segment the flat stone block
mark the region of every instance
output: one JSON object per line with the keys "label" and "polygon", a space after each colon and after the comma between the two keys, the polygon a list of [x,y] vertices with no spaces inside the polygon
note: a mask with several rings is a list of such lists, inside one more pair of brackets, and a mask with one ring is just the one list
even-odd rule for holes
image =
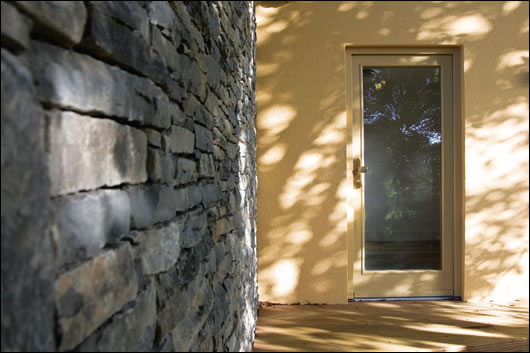
{"label": "flat stone block", "polygon": [[190,154],[194,152],[195,142],[195,135],[190,131],[182,127],[172,126],[170,131],[169,140],[169,150],[173,153]]}
{"label": "flat stone block", "polygon": [[180,234],[180,240],[181,248],[191,248],[200,243],[203,238],[207,229],[208,224],[206,215],[203,211],[199,210],[192,211],[181,216],[176,220],[179,224]]}
{"label": "flat stone block", "polygon": [[89,1],[90,5],[95,11],[116,19],[130,28],[138,31],[146,42],[149,40],[149,24],[147,11],[141,6],[141,2],[133,1]]}
{"label": "flat stone block", "polygon": [[46,163],[45,138],[45,123],[40,105],[35,97],[31,75],[20,60],[2,47],[1,55],[1,247],[1,351],[33,351],[42,350],[53,351],[55,347],[54,330],[54,254],[49,234],[51,214],[48,171]]}
{"label": "flat stone block", "polygon": [[30,42],[30,34],[32,26],[32,20],[18,11],[16,8],[7,2],[1,1],[1,34],[2,46],[6,46],[15,49],[28,49]]}
{"label": "flat stone block", "polygon": [[177,207],[176,208],[177,212],[183,212],[201,203],[202,199],[202,195],[200,187],[196,185],[192,185],[187,187],[175,190],[176,199],[176,203]]}
{"label": "flat stone block", "polygon": [[38,30],[40,35],[48,36],[58,42],[67,46],[72,46],[80,42],[83,34],[87,17],[87,11],[82,1],[16,1],[15,4],[34,19],[35,29]]}
{"label": "flat stone block", "polygon": [[59,195],[77,191],[94,189],[103,186],[110,186],[125,183],[140,183],[147,180],[146,166],[147,142],[145,134],[140,130],[119,124],[111,120],[105,119],[97,119],[71,112],[52,111],[48,113],[49,125],[50,147],[49,159],[52,195]]}
{"label": "flat stone block", "polygon": [[95,56],[109,59],[129,68],[141,73],[158,83],[163,84],[168,74],[165,62],[151,48],[148,41],[140,33],[136,33],[113,18],[96,9],[92,14],[87,25],[88,30],[88,34],[83,41],[82,45],[90,50]]}
{"label": "flat stone block", "polygon": [[212,153],[213,151],[213,137],[212,132],[208,129],[196,124],[195,127],[195,140],[196,148],[202,151]]}
{"label": "flat stone block", "polygon": [[212,155],[206,154],[202,154],[200,158],[199,169],[199,176],[206,177],[214,177],[215,175],[215,168],[214,161]]}
{"label": "flat stone block", "polygon": [[62,338],[59,349],[63,351],[72,349],[80,343],[100,326],[104,322],[127,303],[135,298],[138,288],[138,281],[130,245],[126,243],[115,250],[110,250],[102,254],[77,268],[63,274],[56,280],[57,307],[59,322],[62,332]]}
{"label": "flat stone block", "polygon": [[196,162],[192,160],[184,158],[177,158],[176,163],[176,181],[177,185],[196,181],[197,177]]}
{"label": "flat stone block", "polygon": [[101,251],[106,244],[113,244],[119,241],[120,237],[129,232],[130,224],[130,205],[129,198],[126,192],[121,190],[102,190],[93,193],[83,194],[78,196],[56,201],[57,232],[56,247],[58,251],[58,260],[59,266],[92,257]]}
{"label": "flat stone block", "polygon": [[176,201],[174,192],[171,186],[160,184],[154,184],[147,186],[138,186],[127,189],[131,204],[131,227],[134,229],[144,229],[160,222],[169,220],[175,216],[176,210]]}
{"label": "flat stone block", "polygon": [[180,231],[178,223],[172,222],[165,226],[160,228],[136,232],[137,234],[133,236],[138,244],[135,248],[135,252],[141,260],[144,274],[149,275],[166,271],[177,262],[180,251]]}
{"label": "flat stone block", "polygon": [[37,83],[39,99],[44,102],[53,104],[63,108],[83,112],[101,114],[138,123],[145,126],[152,126],[160,128],[167,128],[171,124],[168,112],[168,98],[159,87],[149,80],[138,76],[132,75],[116,67],[108,65],[89,56],[66,50],[44,43],[32,41],[29,56],[30,69]]}

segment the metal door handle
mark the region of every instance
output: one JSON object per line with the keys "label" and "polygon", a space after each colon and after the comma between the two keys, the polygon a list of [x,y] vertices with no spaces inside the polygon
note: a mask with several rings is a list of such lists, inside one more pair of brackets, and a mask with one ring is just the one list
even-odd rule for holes
{"label": "metal door handle", "polygon": [[357,189],[361,188],[362,184],[361,183],[361,173],[366,173],[369,169],[365,166],[361,166],[361,162],[360,158],[355,158],[354,161],[353,170],[354,184],[354,188]]}

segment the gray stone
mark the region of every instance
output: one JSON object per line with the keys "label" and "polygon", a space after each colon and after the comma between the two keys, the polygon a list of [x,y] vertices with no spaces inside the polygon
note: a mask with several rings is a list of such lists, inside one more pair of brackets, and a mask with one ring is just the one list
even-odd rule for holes
{"label": "gray stone", "polygon": [[206,214],[201,210],[197,210],[195,211],[186,213],[185,215],[179,217],[177,220],[180,226],[180,240],[181,248],[191,248],[197,245],[201,240],[206,233],[208,223],[207,222]]}
{"label": "gray stone", "polygon": [[213,159],[212,155],[206,154],[202,154],[200,158],[199,167],[199,176],[204,177],[214,177],[215,175],[215,168]]}
{"label": "gray stone", "polygon": [[215,241],[219,241],[221,235],[224,235],[228,233],[233,230],[233,227],[231,223],[226,218],[222,218],[218,220],[217,221],[214,226],[213,235]]}
{"label": "gray stone", "polygon": [[[34,74],[21,84],[26,90],[36,86],[41,105],[75,113],[49,112],[50,118],[40,116],[11,137],[16,146],[12,156],[34,147],[35,130],[41,140],[48,125],[51,131],[45,138],[54,146],[50,158],[69,156],[71,148],[66,145],[63,152],[52,136],[58,134],[71,145],[84,146],[86,133],[82,131],[63,132],[76,120],[111,122],[123,129],[138,131],[143,137],[110,148],[101,160],[86,160],[87,174],[100,173],[89,165],[138,151],[139,144],[145,152],[141,166],[143,178],[134,182],[121,180],[136,171],[119,173],[112,188],[74,195],[63,194],[84,191],[86,186],[59,194],[52,203],[62,204],[55,215],[46,214],[48,219],[58,220],[57,226],[30,229],[35,234],[26,245],[34,253],[3,248],[7,238],[4,224],[18,217],[29,223],[43,212],[50,208],[48,193],[38,209],[19,202],[13,204],[17,212],[6,213],[4,190],[32,183],[30,197],[37,197],[49,187],[22,174],[11,181],[4,178],[9,152],[2,139],[2,350],[42,349],[43,345],[18,345],[11,342],[35,342],[42,336],[52,342],[45,349],[105,351],[124,350],[228,350],[228,344],[235,349],[251,350],[257,305],[255,250],[255,113],[254,83],[255,53],[252,4],[232,2],[86,2],[90,17],[83,40],[71,51],[38,41],[30,42],[28,49],[20,52],[20,57]],[[2,137],[10,138],[6,124],[25,124],[26,105],[32,107],[32,99],[15,88],[17,100],[4,91],[6,65],[2,64],[2,102],[19,100],[15,122],[4,119],[6,108],[2,107]],[[90,132],[90,146],[70,157],[74,167],[95,149],[103,152],[113,141],[96,132]],[[44,171],[33,160],[20,167],[24,172],[59,178],[46,170],[46,153],[39,155]],[[41,277],[27,271],[36,265],[49,270],[51,288],[44,288],[37,283]],[[129,225],[125,227],[127,210],[113,204],[127,192],[133,200]],[[50,40],[50,31],[38,33],[42,26],[32,33],[35,37],[64,46],[64,41]],[[17,224],[11,244],[25,241],[19,230],[26,226]],[[103,195],[89,202],[89,197],[108,193],[123,195],[105,202]],[[8,284],[27,281],[28,286],[10,292]],[[12,303],[24,316],[5,316]],[[50,249],[51,234],[56,236],[57,244],[58,258]],[[36,315],[49,307],[45,323]],[[101,260],[109,253],[121,253],[111,261]],[[48,256],[44,262],[35,257],[35,244],[39,245],[39,257]],[[42,293],[51,298],[49,302],[40,300]],[[70,240],[60,239],[67,229]],[[57,289],[52,287],[58,275]],[[65,256],[74,260],[63,263]],[[65,274],[74,265],[80,266]]]}
{"label": "gray stone", "polygon": [[129,231],[130,221],[130,205],[127,193],[120,190],[103,190],[92,193],[84,194],[71,198],[63,199],[56,201],[57,234],[56,245],[59,265],[71,263],[93,257],[107,244],[114,244],[125,234]]}
{"label": "gray stone", "polygon": [[213,147],[213,151],[215,159],[219,161],[223,161],[225,157],[225,153],[218,145],[214,145]]}
{"label": "gray stone", "polygon": [[40,107],[34,95],[31,75],[17,58],[4,49],[1,49],[1,186],[1,351],[21,351],[54,350],[54,292],[53,287],[55,272],[53,265],[54,257],[49,230],[51,214],[49,184],[44,138],[45,124]]}
{"label": "gray stone", "polygon": [[161,136],[159,132],[155,130],[151,129],[145,129],[144,131],[146,134],[148,140],[148,144],[155,147],[161,147]]}
{"label": "gray stone", "polygon": [[229,193],[229,201],[228,205],[229,207],[229,211],[232,212],[236,211],[237,203],[237,191],[235,190]]}
{"label": "gray stone", "polygon": [[191,94],[184,104],[184,113],[189,117],[195,121],[205,126],[209,129],[213,128],[214,124],[213,119],[210,114],[202,104]]}
{"label": "gray stone", "polygon": [[195,135],[190,131],[182,127],[172,126],[170,131],[169,140],[169,152],[175,153],[190,154],[194,152],[195,140]]}
{"label": "gray stone", "polygon": [[203,199],[202,203],[205,208],[209,208],[213,206],[216,202],[219,196],[219,186],[216,184],[209,183],[211,184],[207,184],[203,185]]}
{"label": "gray stone", "polygon": [[177,24],[180,30],[181,42],[187,47],[191,54],[196,56],[199,53],[203,53],[205,48],[204,41],[200,32],[192,21],[186,5],[182,2],[172,1],[168,3],[173,9],[175,14],[177,15],[180,21]]}
{"label": "gray stone", "polygon": [[139,232],[139,235],[134,236],[135,240],[139,245],[135,248],[135,252],[142,263],[143,273],[147,275],[155,274],[161,272],[166,271],[177,262],[180,251],[180,234],[179,225],[175,222],[171,222],[166,226],[159,228]]}
{"label": "gray stone", "polygon": [[229,159],[233,160],[234,159],[235,159],[239,151],[239,146],[236,144],[232,143],[228,143],[226,147],[226,149]]}
{"label": "gray stone", "polygon": [[156,182],[160,182],[162,178],[162,170],[160,154],[159,150],[151,148],[148,148],[147,159],[147,168],[148,180]]}
{"label": "gray stone", "polygon": [[204,105],[211,114],[212,116],[217,117],[219,114],[219,110],[220,102],[216,95],[210,91],[208,91],[207,98],[204,104]]}
{"label": "gray stone", "polygon": [[161,147],[162,151],[168,153],[170,152],[171,142],[171,137],[167,132],[161,135]]}
{"label": "gray stone", "polygon": [[175,195],[171,186],[160,184],[155,184],[144,187],[144,186],[131,187],[127,189],[131,204],[131,228],[136,229],[144,229],[160,222],[169,220],[174,217],[176,208],[176,202]]}
{"label": "gray stone", "polygon": [[165,304],[158,313],[157,328],[157,333],[162,340],[168,336],[171,337],[171,344],[173,344],[172,336],[170,333],[184,317],[189,307],[189,303],[193,295],[191,295],[180,286],[175,287]]}
{"label": "gray stone", "polygon": [[162,182],[167,183],[173,183],[175,180],[176,161],[175,159],[171,154],[161,151],[159,152],[160,156],[160,160],[162,172]]}
{"label": "gray stone", "polygon": [[191,349],[194,351],[209,352],[213,352],[213,337],[215,333],[213,330],[213,319],[209,318],[199,332],[198,339],[194,343],[194,347],[196,344],[196,348]]}
{"label": "gray stone", "polygon": [[227,144],[227,140],[224,135],[217,126],[213,128],[214,142],[217,144],[224,146]]}
{"label": "gray stone", "polygon": [[176,351],[174,349],[173,342],[171,334],[169,336],[163,339],[159,346],[155,347],[154,352],[172,352]]}
{"label": "gray stone", "polygon": [[100,352],[142,352],[151,351],[155,334],[156,320],[156,293],[154,285],[149,285],[146,289],[139,294],[130,307],[116,314],[111,318],[110,323],[100,330],[92,335],[78,347],[77,351]]}
{"label": "gray stone", "polygon": [[207,152],[213,152],[213,139],[212,132],[209,130],[200,125],[195,124],[195,142],[196,148],[202,151]]}
{"label": "gray stone", "polygon": [[154,85],[151,81],[128,73],[115,67],[103,63],[88,56],[65,50],[46,44],[32,41],[29,59],[30,68],[37,83],[39,99],[44,102],[53,104],[63,108],[82,112],[102,114],[135,122],[148,126],[167,128],[170,124],[167,108],[168,99],[161,89]]}
{"label": "gray stone", "polygon": [[201,71],[199,66],[197,62],[192,58],[186,55],[178,54],[179,66],[186,69],[178,71],[177,76],[182,85],[185,90],[191,92],[203,102],[206,98],[206,83],[207,79],[205,74]]}
{"label": "gray stone", "polygon": [[238,347],[239,345],[239,343],[235,334],[229,339],[227,346],[228,350],[228,351],[233,352],[239,351]]}
{"label": "gray stone", "polygon": [[[149,41],[149,25],[147,11],[136,1],[90,1],[89,3],[92,8],[97,11],[118,20],[121,23],[133,30],[136,30],[146,42]],[[95,13],[96,16],[100,14]]]}
{"label": "gray stone", "polygon": [[35,29],[39,34],[47,37],[67,46],[72,46],[80,42],[83,34],[87,17],[87,11],[82,1],[16,1],[15,4],[33,19]]}
{"label": "gray stone", "polygon": [[149,21],[153,24],[165,30],[167,34],[172,33],[175,26],[176,17],[172,9],[169,5],[167,1],[151,1],[148,3],[149,17]]}
{"label": "gray stone", "polygon": [[136,297],[138,286],[138,281],[129,244],[124,244],[117,249],[108,251],[80,266],[59,276],[56,282],[55,291],[57,298],[57,305],[58,323],[62,331],[62,339],[59,346],[59,350],[68,350],[74,348],[93,332],[104,322],[127,303]]}
{"label": "gray stone", "polygon": [[177,212],[182,212],[187,210],[200,204],[202,200],[202,195],[201,190],[197,185],[193,185],[187,187],[175,190],[176,200],[177,207],[176,208]]}
{"label": "gray stone", "polygon": [[189,351],[204,324],[213,305],[213,296],[210,285],[207,279],[202,279],[193,290],[193,298],[189,305],[186,315],[172,331],[174,347],[177,351]]}
{"label": "gray stone", "polygon": [[152,79],[159,84],[163,84],[166,79],[168,73],[166,68],[166,64],[150,47],[148,42],[140,34],[133,31],[117,22],[114,18],[106,15],[102,12],[94,11],[87,25],[87,29],[88,34],[83,40],[82,45],[89,50],[91,54],[105,59],[114,61],[128,68],[141,73]]}
{"label": "gray stone", "polygon": [[172,124],[178,126],[186,128],[191,131],[193,131],[194,125],[193,126],[193,121],[191,119],[187,118],[178,105],[170,101],[168,109]]}
{"label": "gray stone", "polygon": [[196,181],[197,177],[196,162],[188,159],[179,157],[176,161],[176,181],[177,185],[190,183]]}
{"label": "gray stone", "polygon": [[51,188],[52,195],[57,195],[69,193],[81,190],[88,190],[103,186],[110,186],[125,183],[139,183],[147,180],[146,166],[147,142],[145,134],[137,129],[121,125],[107,119],[96,119],[70,112],[51,111],[49,115],[50,156],[49,161],[51,179],[52,183]]}
{"label": "gray stone", "polygon": [[208,84],[214,91],[215,92],[217,91],[220,85],[221,77],[221,69],[217,61],[210,55],[206,55],[205,58],[207,69]]}
{"label": "gray stone", "polygon": [[179,70],[180,66],[178,58],[175,54],[177,53],[177,48],[169,41],[164,37],[158,28],[153,27],[151,31],[151,44],[153,48],[165,61],[168,67],[171,71],[175,71]]}
{"label": "gray stone", "polygon": [[178,77],[173,77],[170,75],[168,75],[163,85],[167,88],[168,97],[174,102],[179,103],[183,103],[187,99],[190,94],[188,91],[184,90],[178,80]]}
{"label": "gray stone", "polygon": [[1,42],[3,46],[17,50],[18,49],[28,49],[30,42],[30,34],[32,27],[32,20],[22,14],[13,6],[7,2],[1,1]]}
{"label": "gray stone", "polygon": [[[181,284],[179,275],[176,271],[176,267],[174,266],[165,271],[158,274],[154,277],[157,290],[157,306],[160,308],[164,308],[168,304],[170,305],[174,302],[168,299],[174,294],[175,290],[181,287]],[[159,337],[158,342],[165,337]]]}

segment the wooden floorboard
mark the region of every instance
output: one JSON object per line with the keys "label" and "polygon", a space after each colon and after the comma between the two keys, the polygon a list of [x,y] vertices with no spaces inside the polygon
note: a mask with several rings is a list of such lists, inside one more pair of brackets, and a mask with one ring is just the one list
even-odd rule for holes
{"label": "wooden floorboard", "polygon": [[504,305],[485,303],[468,303],[449,301],[411,301],[407,302],[358,302],[341,305],[293,305],[265,306],[260,309],[254,351],[427,351],[488,351],[493,352],[516,351],[528,351],[528,303],[517,302]]}

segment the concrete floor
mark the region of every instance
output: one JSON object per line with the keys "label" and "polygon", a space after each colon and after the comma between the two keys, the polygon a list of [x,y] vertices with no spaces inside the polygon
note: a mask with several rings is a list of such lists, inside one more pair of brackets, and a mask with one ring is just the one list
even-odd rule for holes
{"label": "concrete floor", "polygon": [[259,312],[254,351],[438,351],[528,351],[528,302],[522,302],[503,305],[487,303],[467,303],[452,301],[409,301],[387,302],[373,302],[351,303],[343,305],[278,305],[262,306]]}

